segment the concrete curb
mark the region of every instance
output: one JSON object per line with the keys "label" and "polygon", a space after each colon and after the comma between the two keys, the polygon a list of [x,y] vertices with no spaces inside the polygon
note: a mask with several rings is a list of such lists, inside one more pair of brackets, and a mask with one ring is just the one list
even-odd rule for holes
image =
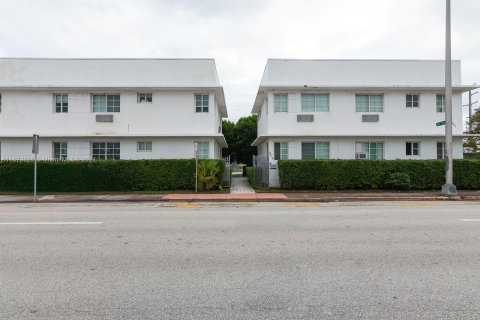
{"label": "concrete curb", "polygon": [[[101,197],[88,197],[64,199],[47,198],[47,199],[40,200],[36,203],[98,203],[131,202],[188,202],[240,202],[244,203],[269,202],[297,203],[302,202],[365,202],[388,201],[480,201],[480,196],[456,196],[452,197],[442,196],[414,196],[410,197],[394,196],[367,196],[363,197],[359,196],[352,196],[336,197],[332,196],[312,198],[249,198],[210,198],[206,199],[196,198],[166,199],[162,197],[113,197],[103,196]],[[32,203],[34,199],[21,197],[22,199],[0,199],[0,204],[15,203]]]}

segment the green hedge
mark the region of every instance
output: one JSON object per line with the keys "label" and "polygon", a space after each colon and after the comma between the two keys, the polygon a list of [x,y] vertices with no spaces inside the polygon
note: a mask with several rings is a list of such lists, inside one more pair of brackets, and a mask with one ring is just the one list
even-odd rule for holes
{"label": "green hedge", "polygon": [[[439,190],[444,183],[445,179],[444,160],[387,160],[369,161],[347,160],[283,160],[278,163],[281,187],[286,189],[307,190],[329,190],[382,189],[386,188],[385,182],[388,176],[393,173],[403,173],[410,176],[412,189],[419,190]],[[454,182],[458,189],[470,190],[475,189],[480,189],[480,160],[463,159],[465,160],[454,160]]]}
{"label": "green hedge", "polygon": [[253,186],[253,180],[254,172],[254,168],[252,167],[246,167],[245,170],[246,168],[246,173],[249,184]]}
{"label": "green hedge", "polygon": [[[95,161],[38,161],[38,192],[85,192],[108,191],[149,191],[172,190],[193,190],[195,183],[195,159],[190,159],[168,160],[117,160]],[[33,171],[34,166],[32,161],[0,161],[0,192],[31,192],[33,188]],[[219,179],[221,183],[225,163],[221,160],[200,160],[204,161],[215,161],[220,168],[219,173]]]}

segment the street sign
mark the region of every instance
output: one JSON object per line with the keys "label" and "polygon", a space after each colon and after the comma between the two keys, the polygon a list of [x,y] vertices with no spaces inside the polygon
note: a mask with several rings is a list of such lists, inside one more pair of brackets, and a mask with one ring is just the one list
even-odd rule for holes
{"label": "street sign", "polygon": [[436,124],[437,128],[438,126],[442,126],[445,125],[446,121],[439,121],[441,122],[437,122]]}
{"label": "street sign", "polygon": [[39,135],[34,134],[33,137],[32,153],[34,154],[38,154],[39,150]]}

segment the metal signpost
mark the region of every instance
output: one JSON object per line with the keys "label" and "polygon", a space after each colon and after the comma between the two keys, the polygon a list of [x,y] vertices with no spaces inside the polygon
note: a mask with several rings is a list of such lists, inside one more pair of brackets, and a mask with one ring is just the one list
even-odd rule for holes
{"label": "metal signpost", "polygon": [[198,143],[196,142],[194,143],[195,161],[196,166],[195,179],[195,193],[199,192],[198,191],[198,156],[197,158]]}
{"label": "metal signpost", "polygon": [[32,152],[34,155],[34,202],[37,202],[37,157],[39,150],[39,135],[34,134],[33,137],[33,141]]}

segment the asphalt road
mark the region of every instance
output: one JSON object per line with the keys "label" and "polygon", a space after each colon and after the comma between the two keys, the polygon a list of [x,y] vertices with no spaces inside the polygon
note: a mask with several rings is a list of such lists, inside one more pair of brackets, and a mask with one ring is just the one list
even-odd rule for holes
{"label": "asphalt road", "polygon": [[254,204],[199,204],[151,203],[0,205],[0,319],[480,319],[480,203],[440,202],[402,203],[386,203],[302,204],[298,203]]}

